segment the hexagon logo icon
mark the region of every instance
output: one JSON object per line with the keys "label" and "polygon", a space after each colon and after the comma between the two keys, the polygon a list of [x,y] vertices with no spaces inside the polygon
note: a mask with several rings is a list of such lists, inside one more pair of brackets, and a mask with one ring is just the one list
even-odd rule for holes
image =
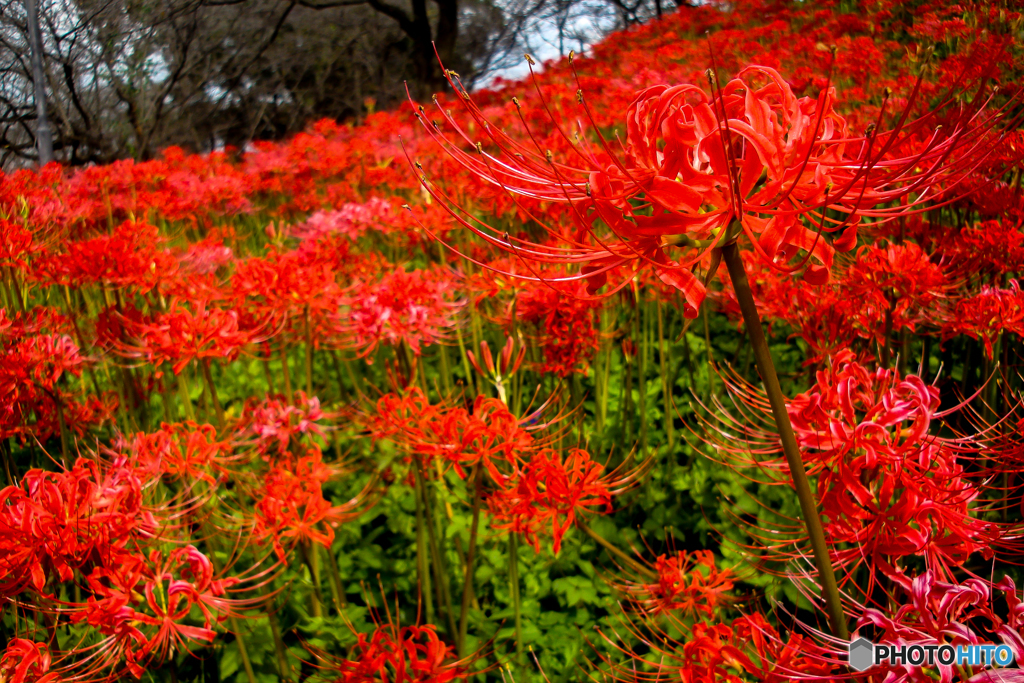
{"label": "hexagon logo icon", "polygon": [[859,672],[863,672],[873,665],[873,656],[874,646],[871,642],[864,638],[859,638],[849,644],[849,656],[848,661],[851,668]]}

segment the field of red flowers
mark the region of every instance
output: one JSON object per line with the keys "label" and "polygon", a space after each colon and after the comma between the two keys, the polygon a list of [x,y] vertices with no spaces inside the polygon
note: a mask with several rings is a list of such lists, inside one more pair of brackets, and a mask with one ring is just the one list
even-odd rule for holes
{"label": "field of red flowers", "polygon": [[159,160],[71,170],[53,166],[0,176],[0,477],[0,683],[119,680],[403,682],[496,681],[1024,681],[1024,674],[973,662],[921,667],[899,662],[858,673],[847,667],[847,644],[858,635],[877,643],[1006,644],[1024,662],[1024,404],[1024,292],[1021,96],[1023,18],[1013,3],[733,1],[682,7],[662,20],[609,37],[589,54],[533,67],[534,77],[467,94],[452,71],[450,91],[352,125],[322,120],[289,141],[199,156],[168,148]]}

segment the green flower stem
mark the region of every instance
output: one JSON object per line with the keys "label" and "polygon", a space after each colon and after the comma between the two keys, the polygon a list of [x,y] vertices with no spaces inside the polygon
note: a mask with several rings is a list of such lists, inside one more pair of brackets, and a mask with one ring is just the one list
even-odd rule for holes
{"label": "green flower stem", "polygon": [[448,631],[453,637],[457,634],[448,583],[436,530],[436,520],[428,489],[429,481],[417,464],[416,468],[416,476],[420,478],[420,489],[423,500],[423,509],[429,549],[435,577],[435,592],[438,603],[438,609],[444,609],[448,625]]}
{"label": "green flower stem", "polygon": [[0,458],[2,456],[4,473],[9,486],[15,486],[15,477],[12,471],[12,454],[11,443],[13,443],[13,436],[11,439],[0,441]]}
{"label": "green flower stem", "polygon": [[60,439],[62,456],[66,463],[69,458],[69,443],[70,437],[69,432],[64,415],[62,401],[58,393],[54,392],[51,397],[56,408],[58,417]]}
{"label": "green flower stem", "polygon": [[175,423],[174,412],[173,398],[169,375],[170,369],[170,364],[165,362],[161,384],[164,418],[167,423]]}
{"label": "green flower stem", "polygon": [[280,345],[280,355],[282,366],[282,376],[285,387],[285,393],[287,400],[291,401],[293,397],[292,385],[290,376],[290,372],[287,354],[287,345],[286,340],[282,337]]}
{"label": "green flower stem", "polygon": [[[466,380],[466,389],[472,394],[469,387],[472,387],[473,377],[468,359],[466,355],[465,343],[462,335],[461,324],[455,323],[454,328],[459,347]],[[451,391],[448,363],[447,349],[442,345],[441,350],[442,373],[444,374],[445,382],[445,389],[450,397]],[[447,262],[445,247],[439,240],[437,243],[439,262],[442,266],[446,266]]]}
{"label": "green flower stem", "polygon": [[339,396],[339,401],[345,401],[347,397],[348,393],[345,389],[341,367],[337,352],[331,350],[329,353],[335,373],[335,380],[338,386]]}
{"label": "green flower stem", "polygon": [[473,376],[466,349],[461,327],[457,324],[455,327],[456,336],[458,343],[464,372],[466,378],[464,387],[468,398],[475,396],[476,392],[474,391]]}
{"label": "green flower stem", "polygon": [[212,377],[210,370],[210,364],[209,359],[205,358],[200,361],[200,367],[210,395],[216,415],[218,423],[218,428],[223,431],[226,427],[226,420],[223,408],[218,396]]}
{"label": "green flower stem", "polygon": [[415,475],[414,486],[416,525],[417,563],[418,581],[425,608],[426,622],[432,624],[434,620],[433,613],[433,600],[431,592],[430,575],[426,557],[427,553],[426,548],[423,507],[421,491],[422,487],[422,482],[417,470]]}
{"label": "green flower stem", "polygon": [[11,297],[15,300],[19,308],[22,313],[26,312],[27,308],[27,298],[25,290],[22,290],[17,279],[17,270],[13,267],[8,267],[5,282],[10,288],[9,292]]}
{"label": "green flower stem", "polygon": [[183,413],[187,421],[195,421],[195,415],[188,386],[187,373],[187,366],[181,370],[178,376],[178,386],[181,399]]}
{"label": "green flower stem", "polygon": [[473,573],[478,534],[479,521],[482,497],[483,481],[482,482],[483,469],[480,462],[476,462],[472,478],[474,485],[474,494],[472,506],[472,519],[464,579],[458,636],[458,650],[460,657],[466,657],[465,642],[467,633],[469,608],[473,593]]}
{"label": "green flower stem", "polygon": [[304,541],[299,544],[301,548],[305,562],[310,573],[312,588],[310,596],[310,608],[312,616],[317,617],[323,617],[323,605],[320,575],[318,546],[310,542]]}
{"label": "green flower stem", "polygon": [[307,304],[304,310],[304,325],[305,347],[305,368],[306,390],[307,399],[313,396],[312,384],[313,378],[313,347],[311,323],[309,305]]}
{"label": "green flower stem", "polygon": [[657,574],[648,568],[639,563],[619,548],[605,539],[592,529],[581,519],[577,517],[576,522],[576,526],[594,540],[611,554],[635,571],[647,579],[652,581],[657,579]]}
{"label": "green flower stem", "polygon": [[518,571],[518,535],[514,532],[509,534],[509,577],[514,616],[514,626],[516,649],[516,664],[522,667],[524,659],[524,652],[522,638],[522,621],[520,587]]}
{"label": "green flower stem", "polygon": [[897,366],[898,372],[903,376],[907,375],[907,370],[910,351],[910,339],[908,329],[905,327],[900,330],[900,353]]}
{"label": "green flower stem", "polygon": [[711,342],[708,306],[702,306],[702,314],[707,360],[707,383],[705,395],[703,399],[704,405],[710,405],[710,399],[714,392],[714,374],[713,367],[714,361]]}
{"label": "green flower stem", "polygon": [[341,579],[337,558],[332,548],[328,548],[328,559],[327,563],[329,578],[331,584],[332,598],[336,611],[340,615],[347,606],[346,595]]}
{"label": "green flower stem", "polygon": [[817,501],[810,485],[788,413],[785,398],[782,392],[740,254],[736,242],[723,246],[722,251],[744,319],[757,366],[770,402],[784,452],[788,462],[794,485],[800,504],[804,521],[807,528],[833,635],[842,640],[848,640],[849,636],[838,587],[830,560],[822,525],[817,509]]}
{"label": "green flower stem", "polygon": [[355,394],[355,400],[359,400],[364,397],[362,389],[361,375],[354,372],[352,365],[353,361],[346,360],[341,363],[345,370],[349,380],[353,387],[353,390]]}
{"label": "green flower stem", "polygon": [[600,351],[598,356],[597,369],[595,373],[597,410],[597,433],[603,433],[607,423],[610,383],[610,369],[612,358],[612,336],[611,331],[613,323],[611,310],[606,309],[601,312],[601,334]]}
{"label": "green flower stem", "polygon": [[13,310],[15,309],[15,297],[13,292],[12,273],[14,269],[12,268],[3,268],[4,277],[2,278],[5,297],[5,302],[8,309]]}
{"label": "green flower stem", "polygon": [[277,619],[276,612],[273,605],[267,612],[268,623],[270,627],[275,646],[275,653],[277,662],[279,677],[281,681],[292,681],[292,670],[287,658],[287,651],[282,637],[280,625]]}
{"label": "green flower stem", "polygon": [[671,386],[667,365],[665,341],[663,307],[659,299],[656,305],[659,349],[660,371],[662,382],[664,425],[669,451],[674,448],[674,410],[672,401]]}
{"label": "green flower stem", "polygon": [[633,367],[635,358],[635,354],[631,357],[624,349],[623,358],[625,369],[625,377],[621,392],[620,411],[619,421],[620,429],[625,433],[625,443],[633,443],[633,404],[632,399],[633,377]]}
{"label": "green flower stem", "polygon": [[646,398],[646,379],[647,337],[642,318],[643,303],[639,291],[635,291],[636,304],[634,326],[634,331],[637,347],[637,373],[638,409],[640,420],[639,437],[641,452],[646,452],[647,446],[647,421]]}
{"label": "green flower stem", "polygon": [[[241,625],[239,619],[232,615],[228,615],[228,624],[231,631],[235,636],[241,662],[249,683],[256,683],[256,679],[255,675],[242,632]],[[215,536],[211,533],[207,534],[206,542],[210,549],[209,558],[212,567],[216,575],[221,575],[221,570],[220,563],[216,556],[219,549]]]}
{"label": "green flower stem", "polygon": [[270,362],[272,355],[268,347],[266,357],[263,358],[261,364],[263,367],[265,377],[267,384],[268,393],[272,395],[276,393],[274,382],[270,366]]}
{"label": "green flower stem", "polygon": [[440,367],[442,379],[442,384],[446,398],[452,395],[451,375],[450,364],[447,347],[442,343],[438,344]]}

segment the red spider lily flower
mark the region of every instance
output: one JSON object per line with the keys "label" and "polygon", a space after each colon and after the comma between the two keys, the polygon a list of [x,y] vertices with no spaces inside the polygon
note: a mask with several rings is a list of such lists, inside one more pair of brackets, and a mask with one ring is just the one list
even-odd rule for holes
{"label": "red spider lily flower", "polygon": [[378,401],[375,413],[368,418],[368,426],[374,437],[392,439],[417,458],[425,470],[433,462],[453,467],[459,476],[465,478],[468,470],[481,463],[495,484],[502,485],[508,480],[508,474],[500,469],[499,464],[511,471],[520,457],[541,446],[530,433],[540,426],[526,428],[501,400],[477,395],[471,410],[456,406],[432,405],[417,387],[411,387],[402,395],[388,394]]}
{"label": "red spider lily flower", "polygon": [[96,461],[79,459],[71,470],[60,472],[28,471],[17,486],[8,486],[0,491],[0,546],[4,558],[0,565],[0,595],[11,596],[30,588],[45,596],[47,580],[69,581],[75,570],[88,563],[115,564],[131,549],[129,544],[153,537],[161,527],[161,511],[145,503],[143,497],[144,481],[124,458],[103,469]]}
{"label": "red spider lily flower", "polygon": [[653,459],[649,459],[630,472],[626,471],[628,459],[617,469],[606,474],[604,465],[592,460],[588,452],[579,448],[570,449],[564,456],[554,449],[546,448],[535,453],[496,491],[487,498],[487,503],[494,520],[494,528],[519,533],[539,552],[541,535],[545,528],[550,527],[553,539],[553,553],[558,554],[564,534],[573,526],[579,514],[592,508],[603,508],[604,515],[613,511],[611,499],[637,484],[649,468]]}
{"label": "red spider lily flower", "polygon": [[[877,345],[886,346],[886,331],[916,330],[919,325],[936,323],[935,310],[952,297],[953,282],[942,267],[933,263],[917,244],[908,243],[881,248],[867,245],[860,249],[854,259],[836,268],[836,277],[825,286],[817,286],[783,277],[760,262],[751,251],[742,254],[759,312],[770,324],[781,320],[811,347],[804,365],[814,365],[845,350],[859,350],[862,360],[877,357]],[[739,305],[732,288],[724,288],[715,295],[732,318],[740,318]]]}
{"label": "red spider lily flower", "polygon": [[97,395],[90,395],[81,400],[70,394],[58,390],[53,393],[56,400],[36,405],[37,421],[35,427],[36,438],[41,439],[47,438],[51,435],[60,433],[60,424],[62,420],[70,433],[76,435],[80,440],[91,429],[112,422],[119,401],[116,391],[107,391]]}
{"label": "red spider lily flower", "polygon": [[375,411],[365,419],[367,429],[373,439],[382,439],[407,438],[412,442],[427,438],[426,427],[445,407],[431,405],[428,397],[416,386],[410,386],[401,393],[389,393],[380,398],[375,407]]}
{"label": "red spider lily flower", "polygon": [[645,613],[656,615],[666,612],[679,611],[687,615],[702,615],[711,619],[728,600],[727,594],[733,587],[733,575],[731,570],[717,570],[712,551],[700,550],[692,553],[681,551],[670,556],[661,555],[656,559],[653,567],[658,579],[652,583],[621,583],[617,587],[625,593],[631,604]]}
{"label": "red spider lily flower", "polygon": [[[148,613],[135,613],[136,620],[142,624],[157,627],[157,632],[148,636],[148,643],[139,654],[163,661],[178,651],[188,651],[188,641],[212,642],[216,632],[210,626],[224,621],[236,609],[226,592],[240,582],[238,578],[214,579],[213,563],[192,545],[171,551],[166,557],[156,549],[149,554],[150,575],[143,588]],[[188,619],[195,606],[203,615],[204,625],[200,627],[181,623]]]}
{"label": "red spider lily flower", "polygon": [[435,626],[430,624],[417,624],[403,627],[398,620],[399,605],[389,606],[385,597],[384,619],[380,610],[371,606],[369,611],[375,627],[371,634],[354,632],[357,641],[343,658],[306,645],[307,650],[318,660],[312,663],[318,670],[317,679],[337,683],[447,683],[486,673],[487,669],[471,672],[469,667],[479,656],[478,652],[459,659],[454,648],[442,641],[437,635]]}
{"label": "red spider lily flower", "polygon": [[132,555],[126,555],[121,562],[108,568],[94,568],[87,578],[88,584],[93,593],[86,602],[73,611],[70,618],[73,623],[87,623],[108,637],[106,645],[99,656],[104,667],[116,667],[123,658],[126,665],[134,676],[141,677],[144,670],[135,653],[138,648],[146,647],[148,641],[145,635],[137,626],[136,614],[131,605],[138,599],[136,588],[145,576],[145,563],[142,558]]}
{"label": "red spider lily flower", "polygon": [[206,238],[198,242],[190,243],[185,251],[178,254],[179,268],[189,274],[202,276],[211,275],[234,261],[234,255],[231,249],[223,243],[223,236],[215,235]]}
{"label": "red spider lily flower", "polygon": [[404,627],[396,630],[388,626],[381,627],[368,636],[360,633],[349,659],[333,661],[330,668],[334,670],[325,678],[335,683],[446,683],[466,678],[470,671],[455,657],[454,648],[443,643],[438,637],[434,625]]}
{"label": "red spider lily flower", "polygon": [[130,453],[132,458],[142,470],[150,472],[153,476],[168,475],[190,486],[200,481],[213,485],[224,475],[228,474],[241,458],[232,454],[234,443],[230,440],[219,440],[215,428],[208,424],[199,425],[193,422],[165,424],[155,433],[139,433],[127,439],[116,452]]}
{"label": "red spider lily flower", "polygon": [[405,345],[414,355],[419,355],[421,345],[435,343],[445,338],[447,331],[455,325],[458,312],[466,302],[455,297],[455,281],[451,274],[439,269],[408,271],[398,268],[376,282],[358,282],[349,289],[347,296],[348,301],[344,315],[344,326],[353,346],[359,351],[360,356],[368,356],[382,343],[391,346]]}
{"label": "red spider lily flower", "polygon": [[12,266],[20,270],[26,269],[26,258],[43,249],[43,245],[36,243],[32,232],[24,226],[7,219],[0,219],[0,262],[7,266]]}
{"label": "red spider lily flower", "polygon": [[951,245],[945,250],[955,268],[966,275],[997,275],[1018,273],[1024,270],[1024,236],[1021,223],[1003,219],[985,221],[973,227],[966,228],[959,232]]}
{"label": "red spider lily flower", "polygon": [[[217,634],[213,627],[242,610],[262,606],[266,598],[237,598],[230,594],[252,589],[241,585],[261,578],[268,572],[249,570],[245,575],[216,579],[210,560],[193,546],[178,547],[166,555],[159,550],[152,550],[147,556],[129,555],[118,566],[97,567],[86,577],[92,595],[83,603],[70,603],[66,608],[73,623],[87,623],[107,637],[99,644],[92,647],[95,665],[116,674],[123,668],[139,679],[148,666],[160,665],[179,652],[189,652],[193,643],[211,643]],[[202,616],[202,626],[194,624],[196,612]]]}
{"label": "red spider lily flower", "polygon": [[[818,385],[791,401],[788,412],[811,475],[817,475],[818,493],[833,562],[846,570],[849,582],[858,566],[866,566],[873,590],[876,570],[898,585],[909,586],[903,558],[921,556],[929,569],[945,577],[975,552],[990,558],[994,548],[1010,543],[1018,530],[979,517],[977,508],[984,504],[977,473],[966,468],[986,446],[984,432],[977,437],[944,438],[932,433],[949,411],[940,412],[938,390],[914,376],[901,377],[897,371],[879,368],[873,372],[855,362],[849,351],[833,359],[831,367],[818,373]],[[714,427],[730,435],[729,440],[714,441],[738,464],[751,453],[757,457],[745,463],[764,472],[779,472],[783,479],[769,482],[786,485],[788,467],[771,432],[751,425],[761,411],[767,411],[767,401],[752,388],[729,381],[729,388],[739,396],[750,420],[740,420],[724,411]],[[779,529],[751,532],[767,548],[788,557],[794,549],[783,544],[796,540]]]}
{"label": "red spider lily flower", "polygon": [[334,528],[362,514],[368,506],[374,482],[370,482],[358,495],[340,505],[333,505],[324,498],[322,488],[324,483],[344,473],[342,466],[324,464],[319,448],[310,446],[299,456],[281,458],[273,462],[265,475],[261,486],[254,492],[257,499],[254,505],[255,528],[252,535],[259,542],[270,540],[281,563],[286,561],[285,544],[315,543],[329,548],[334,538]]}
{"label": "red spider lily flower", "polygon": [[175,275],[177,260],[166,247],[157,227],[140,221],[129,221],[120,225],[110,234],[68,244],[61,253],[40,255],[33,262],[33,277],[42,284],[78,287],[95,284],[148,291],[161,282],[172,279]]}
{"label": "red spider lily flower", "polygon": [[326,236],[340,235],[354,241],[364,234],[369,229],[377,227],[394,218],[391,203],[381,198],[371,198],[365,203],[346,203],[336,209],[316,211],[302,223],[291,227],[288,233],[293,237],[303,240],[316,240]]}
{"label": "red spider lily flower", "polygon": [[440,225],[446,215],[439,207],[428,205],[409,207],[409,211],[399,211],[400,201],[395,198],[389,200],[375,197],[364,203],[348,202],[335,209],[317,211],[308,217],[305,222],[288,228],[288,235],[302,241],[295,251],[302,252],[315,248],[317,244],[349,245],[372,230],[378,236],[384,236],[395,248],[414,248],[429,240],[420,227],[421,221],[433,225]]}
{"label": "red spider lily flower", "polygon": [[148,321],[134,315],[117,314],[126,338],[134,341],[122,341],[121,337],[111,336],[107,341],[117,354],[131,358],[141,358],[152,364],[171,363],[174,374],[178,374],[193,360],[223,359],[234,360],[245,346],[262,341],[263,333],[254,329],[245,329],[239,325],[239,313],[235,310],[222,308],[204,300],[187,303],[179,299],[172,299],[167,310]]}
{"label": "red spider lily flower", "polygon": [[[705,286],[691,271],[711,248],[725,246],[737,237],[734,224],[748,237],[760,257],[777,270],[791,272],[810,262],[804,276],[818,284],[828,279],[835,250],[846,251],[856,245],[858,222],[866,215],[882,221],[918,211],[927,201],[944,201],[995,145],[1005,109],[986,110],[987,100],[979,95],[973,105],[958,113],[946,131],[937,131],[941,108],[914,119],[920,88],[918,83],[892,129],[853,136],[835,109],[835,89],[825,87],[817,98],[798,98],[776,70],[753,65],[710,94],[695,85],[656,86],[639,92],[626,113],[625,159],[617,157],[603,136],[593,145],[560,129],[543,98],[540,104],[556,132],[550,136],[564,150],[558,157],[541,146],[517,100],[513,100],[527,136],[520,142],[489,122],[451,71],[447,76],[482,140],[477,140],[438,104],[445,126],[456,133],[454,142],[443,133],[441,124],[428,122],[421,107],[417,115],[427,131],[457,164],[510,196],[524,215],[543,226],[553,242],[539,242],[498,233],[463,210],[421,171],[421,185],[464,226],[491,244],[520,258],[529,270],[531,262],[579,266],[592,292],[603,286],[610,273],[622,265],[649,266],[684,294],[686,315],[693,318],[705,295]],[[566,203],[574,228],[546,225],[533,208],[538,201]],[[581,88],[576,95],[595,131],[597,127]],[[832,244],[820,234],[843,232]]]}
{"label": "red spider lily flower", "polygon": [[896,331],[905,328],[914,331],[918,323],[929,321],[937,303],[948,296],[951,285],[942,268],[932,262],[917,244],[907,243],[899,245],[890,244],[884,248],[866,245],[859,250],[855,259],[847,268],[841,279],[841,288],[844,294],[857,300],[856,315],[863,326],[881,338],[883,330],[879,329],[879,322],[887,318],[886,328]]}
{"label": "red spider lily flower", "polygon": [[42,441],[66,427],[82,436],[89,426],[101,422],[108,413],[105,409],[110,397],[90,397],[81,402],[60,384],[63,378],[78,377],[91,360],[85,356],[69,334],[73,329],[72,323],[53,309],[36,308],[9,318],[5,309],[0,309],[0,438],[15,436],[26,438],[29,434]]}
{"label": "red spider lily flower", "polygon": [[983,343],[986,355],[989,359],[993,358],[994,345],[998,337],[1006,332],[1024,335],[1024,296],[1016,280],[1011,280],[1007,289],[985,286],[975,295],[963,298],[957,302],[954,309],[942,326],[943,336],[948,339],[959,334],[966,334],[975,339],[980,339]]}
{"label": "red spider lily flower", "polygon": [[[857,622],[851,639],[866,637],[874,641],[901,645],[918,644],[926,646],[1007,645],[1018,657],[1024,650],[1024,609],[1019,592],[1010,576],[995,584],[972,575],[961,580],[942,580],[934,572],[926,571],[910,579],[906,586],[897,588],[891,597],[894,607],[875,609],[849,599],[845,607],[849,616]],[[975,662],[968,666],[943,664],[937,661],[928,668],[889,661],[870,670],[871,679],[897,683],[914,683],[937,680],[947,683],[967,683],[987,681],[1018,681],[1021,677],[1019,671],[997,668],[990,662]],[[809,649],[839,661],[844,661],[848,654],[846,643],[836,643],[819,631],[804,625],[810,636]],[[813,581],[809,574],[791,577],[804,589]],[[829,680],[813,676],[794,676],[794,679]]]}
{"label": "red spider lily flower", "polygon": [[595,326],[598,311],[603,306],[603,302],[589,298],[581,283],[546,282],[529,282],[517,291],[515,300],[509,306],[509,320],[514,315],[519,322],[536,326],[544,353],[544,363],[539,370],[542,374],[553,373],[563,378],[575,373],[586,373],[586,365],[593,357],[598,347],[598,333]]}
{"label": "red spider lily flower", "polygon": [[768,683],[786,683],[802,679],[832,681],[837,679],[836,673],[845,669],[845,662],[809,638],[793,633],[785,641],[778,632],[761,614],[742,615],[730,622],[718,615],[713,623],[698,621],[691,625],[672,618],[670,630],[647,618],[641,622],[625,621],[630,639],[637,639],[646,651],[641,653],[622,644],[627,640],[618,634],[600,630],[602,638],[617,651],[627,656],[626,662],[616,661],[605,655],[601,657],[609,667],[612,679],[624,683],[655,683],[663,681],[678,681],[682,683],[742,683],[749,681]]}
{"label": "red spider lily flower", "polygon": [[61,679],[55,674],[49,672],[52,660],[47,643],[39,643],[21,638],[15,638],[9,642],[0,659],[0,679],[8,683],[56,683]]}
{"label": "red spider lily flower", "polygon": [[[809,351],[803,365],[814,365],[843,350],[857,348],[856,343],[874,335],[859,324],[864,318],[859,302],[845,292],[840,284],[833,282],[827,285],[817,286],[779,274],[761,262],[753,252],[743,251],[741,255],[758,309],[759,315],[771,326],[777,322],[783,322],[793,330],[793,334],[807,343]],[[732,288],[726,287],[713,293],[726,314],[735,319],[742,319],[738,301]],[[874,349],[863,354],[866,358],[875,356]]]}
{"label": "red spider lily flower", "polygon": [[307,397],[303,391],[296,391],[293,400],[289,401],[282,397],[267,396],[264,400],[249,399],[243,409],[235,430],[244,438],[250,435],[256,438],[255,448],[266,459],[272,454],[280,455],[288,452],[292,442],[300,443],[315,436],[325,438],[325,428],[319,423],[337,416],[324,413],[317,397]]}
{"label": "red spider lily flower", "polygon": [[344,272],[328,250],[284,251],[273,249],[263,257],[247,259],[237,264],[231,280],[232,296],[246,317],[265,327],[281,327],[293,339],[305,339],[307,322],[312,339],[317,346],[339,344],[337,340],[342,333],[338,318],[339,307],[343,305],[343,290],[336,280]]}

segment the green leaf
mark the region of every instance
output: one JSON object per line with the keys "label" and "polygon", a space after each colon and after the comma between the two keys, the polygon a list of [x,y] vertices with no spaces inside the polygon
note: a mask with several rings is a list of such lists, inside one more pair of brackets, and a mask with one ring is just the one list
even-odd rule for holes
{"label": "green leaf", "polygon": [[219,670],[221,679],[226,679],[232,676],[239,669],[240,663],[240,659],[236,643],[233,642],[224,648],[219,659]]}

